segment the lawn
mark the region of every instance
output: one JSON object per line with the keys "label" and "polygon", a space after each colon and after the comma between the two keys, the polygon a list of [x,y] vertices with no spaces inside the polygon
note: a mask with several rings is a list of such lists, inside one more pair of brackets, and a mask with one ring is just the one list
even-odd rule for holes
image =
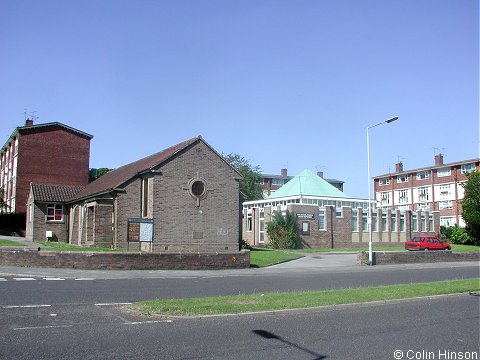
{"label": "lawn", "polygon": [[124,249],[114,249],[110,248],[92,247],[82,247],[77,245],[61,242],[39,241],[34,241],[41,246],[41,250],[52,251],[77,251],[100,252],[124,252],[130,250]]}
{"label": "lawn", "polygon": [[11,240],[4,239],[0,239],[0,246],[21,246],[23,245],[19,243]]}
{"label": "lawn", "polygon": [[303,255],[299,253],[288,253],[284,251],[279,250],[261,249],[252,249],[250,252],[250,267],[264,267],[296,259],[303,257]]}
{"label": "lawn", "polygon": [[[368,246],[363,247],[345,248],[333,248],[335,249],[327,248],[312,248],[300,249],[288,250],[291,251],[301,253],[306,253],[329,252],[355,252],[368,251]],[[480,246],[452,244],[452,252],[480,252]],[[405,251],[404,245],[394,246],[379,246],[374,243],[373,246],[373,251]]]}
{"label": "lawn", "polygon": [[297,292],[245,294],[230,296],[199,298],[150,300],[134,303],[128,308],[143,315],[182,316],[224,314],[234,314],[250,312],[306,308],[333,305],[367,302],[430,296],[457,293],[475,292],[480,290],[480,278],[437,282],[394,285],[375,287],[319,291]]}

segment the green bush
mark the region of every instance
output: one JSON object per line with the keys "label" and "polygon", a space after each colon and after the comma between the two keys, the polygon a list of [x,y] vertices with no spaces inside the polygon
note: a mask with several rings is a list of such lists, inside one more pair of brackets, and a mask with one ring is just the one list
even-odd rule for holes
{"label": "green bush", "polygon": [[267,233],[270,240],[269,247],[276,249],[292,249],[296,248],[298,239],[298,230],[296,218],[295,214],[290,212],[287,210],[284,216],[281,211],[275,211],[271,221],[267,223]]}
{"label": "green bush", "polygon": [[472,236],[470,236],[466,229],[459,227],[457,225],[450,227],[441,227],[441,238],[449,241],[453,244],[471,245],[474,244],[474,240]]}

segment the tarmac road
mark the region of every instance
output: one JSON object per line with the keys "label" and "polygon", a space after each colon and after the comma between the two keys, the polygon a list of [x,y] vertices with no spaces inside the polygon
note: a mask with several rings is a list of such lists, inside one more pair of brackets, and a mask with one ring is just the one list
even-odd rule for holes
{"label": "tarmac road", "polygon": [[5,360],[40,359],[79,359],[84,360],[119,359],[320,359],[428,359],[479,358],[479,325],[478,321],[479,297],[466,294],[417,299],[319,308],[243,315],[187,318],[139,318],[125,312],[120,306],[80,305],[58,305],[32,308],[0,307],[0,358]]}

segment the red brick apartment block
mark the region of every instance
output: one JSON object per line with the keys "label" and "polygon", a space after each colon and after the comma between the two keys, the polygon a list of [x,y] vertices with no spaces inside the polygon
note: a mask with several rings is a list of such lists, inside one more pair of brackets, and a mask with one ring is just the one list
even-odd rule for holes
{"label": "red brick apartment block", "polygon": [[31,183],[39,183],[59,185],[67,185],[86,186],[88,182],[90,147],[90,141],[94,136],[57,122],[34,125],[32,120],[26,120],[25,126],[16,128],[0,150],[0,187],[3,191],[4,200],[7,206],[4,210],[8,212],[22,213],[26,212],[26,205]]}
{"label": "red brick apartment block", "polygon": [[480,169],[480,158],[444,164],[443,154],[436,154],[434,161],[435,165],[411,170],[404,170],[402,162],[396,163],[395,172],[374,177],[375,198],[377,206],[382,209],[421,211],[440,211],[440,225],[445,226],[459,225],[464,227],[464,222],[461,216],[461,201],[464,196],[464,190],[462,184],[466,183],[468,173]]}

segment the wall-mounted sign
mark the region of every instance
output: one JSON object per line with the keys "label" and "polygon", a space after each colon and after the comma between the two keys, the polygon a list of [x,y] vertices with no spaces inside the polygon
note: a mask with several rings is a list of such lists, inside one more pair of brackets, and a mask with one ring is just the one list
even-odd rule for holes
{"label": "wall-mounted sign", "polygon": [[310,213],[296,213],[296,217],[297,219],[308,220],[313,220],[314,218],[314,214]]}
{"label": "wall-mounted sign", "polygon": [[127,241],[132,242],[153,242],[153,219],[127,218]]}

